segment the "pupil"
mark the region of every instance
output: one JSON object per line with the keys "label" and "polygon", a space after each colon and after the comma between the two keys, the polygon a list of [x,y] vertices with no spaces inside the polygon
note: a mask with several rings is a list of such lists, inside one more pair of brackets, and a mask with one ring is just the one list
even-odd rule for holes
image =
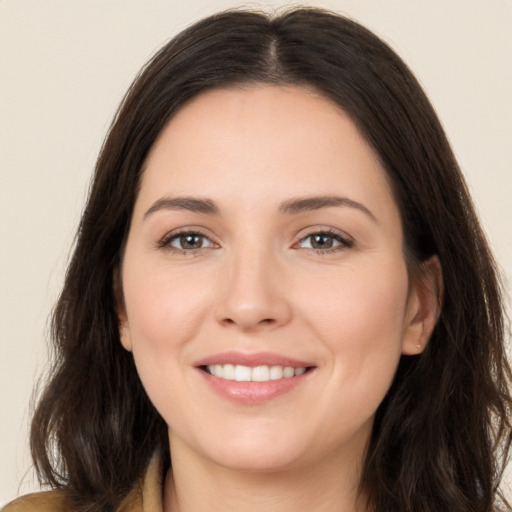
{"label": "pupil", "polygon": [[312,242],[312,246],[315,248],[331,248],[333,244],[333,242],[332,237],[331,237],[327,235],[314,235],[313,238]]}
{"label": "pupil", "polygon": [[182,236],[180,241],[183,248],[188,249],[194,249],[201,248],[202,244],[202,237],[199,235],[190,234],[188,235],[184,235]]}

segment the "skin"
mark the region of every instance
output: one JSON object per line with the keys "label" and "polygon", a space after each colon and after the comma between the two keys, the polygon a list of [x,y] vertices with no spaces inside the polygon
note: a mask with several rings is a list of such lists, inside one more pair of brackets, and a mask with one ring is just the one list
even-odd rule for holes
{"label": "skin", "polygon": [[[425,281],[438,275],[436,262],[424,264],[422,277],[411,283],[404,258],[401,219],[383,168],[348,116],[324,97],[306,88],[263,85],[205,92],[183,107],[163,130],[148,157],[135,207],[121,271],[124,304],[120,313],[122,345],[132,352],[142,381],[152,401],[169,426],[173,470],[165,482],[165,511],[210,511],[214,502],[216,511],[286,510],[345,511],[365,510],[364,501],[356,502],[360,472],[376,409],[388,391],[401,354],[420,354],[427,342],[437,318],[436,297]],[[313,363],[314,368],[299,386],[284,394],[259,404],[236,403],[212,391],[195,365],[202,358],[234,349],[242,353],[269,352]],[[294,198],[338,196],[357,203],[333,205],[284,213],[282,206]],[[214,214],[166,206],[161,199],[178,197],[209,199],[219,210]],[[197,250],[183,246],[179,233],[199,232]],[[312,248],[314,234],[326,233],[323,248]]]}

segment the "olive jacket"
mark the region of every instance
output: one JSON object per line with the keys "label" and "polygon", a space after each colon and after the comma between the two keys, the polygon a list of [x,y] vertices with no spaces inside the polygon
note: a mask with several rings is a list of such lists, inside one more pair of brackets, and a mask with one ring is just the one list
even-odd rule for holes
{"label": "olive jacket", "polygon": [[[158,460],[154,459],[149,466],[143,481],[139,485],[135,486],[120,506],[115,512],[163,512],[162,493],[161,468]],[[70,507],[62,493],[58,491],[47,491],[27,495],[19,498],[6,505],[0,512],[72,512],[72,508]]]}

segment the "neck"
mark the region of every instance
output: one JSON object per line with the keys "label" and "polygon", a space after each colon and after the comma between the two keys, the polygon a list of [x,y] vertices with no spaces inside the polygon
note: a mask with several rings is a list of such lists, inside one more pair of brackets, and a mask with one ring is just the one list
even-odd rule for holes
{"label": "neck", "polygon": [[341,457],[337,454],[324,457],[320,460],[297,468],[263,472],[241,471],[223,467],[197,456],[192,456],[187,446],[180,443],[172,443],[173,469],[167,475],[164,492],[164,512],[240,512],[254,512],[264,510],[268,512],[295,512],[299,510],[315,510],[315,512],[368,512],[363,500],[358,494],[358,483],[360,479],[361,460],[354,461],[354,457]]}

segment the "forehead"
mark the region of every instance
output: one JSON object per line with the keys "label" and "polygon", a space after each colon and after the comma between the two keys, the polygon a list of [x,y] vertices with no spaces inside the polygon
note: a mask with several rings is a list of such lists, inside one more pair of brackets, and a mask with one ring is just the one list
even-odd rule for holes
{"label": "forehead", "polygon": [[282,201],[285,196],[324,195],[336,192],[351,196],[355,200],[365,200],[387,207],[394,205],[386,175],[373,150],[363,138],[348,115],[339,107],[315,91],[306,88],[291,86],[258,85],[244,88],[217,89],[201,94],[180,109],[159,135],[145,163],[141,187],[141,201],[150,200],[165,194],[214,196],[216,200],[232,203],[236,197],[250,203],[261,201]]}

